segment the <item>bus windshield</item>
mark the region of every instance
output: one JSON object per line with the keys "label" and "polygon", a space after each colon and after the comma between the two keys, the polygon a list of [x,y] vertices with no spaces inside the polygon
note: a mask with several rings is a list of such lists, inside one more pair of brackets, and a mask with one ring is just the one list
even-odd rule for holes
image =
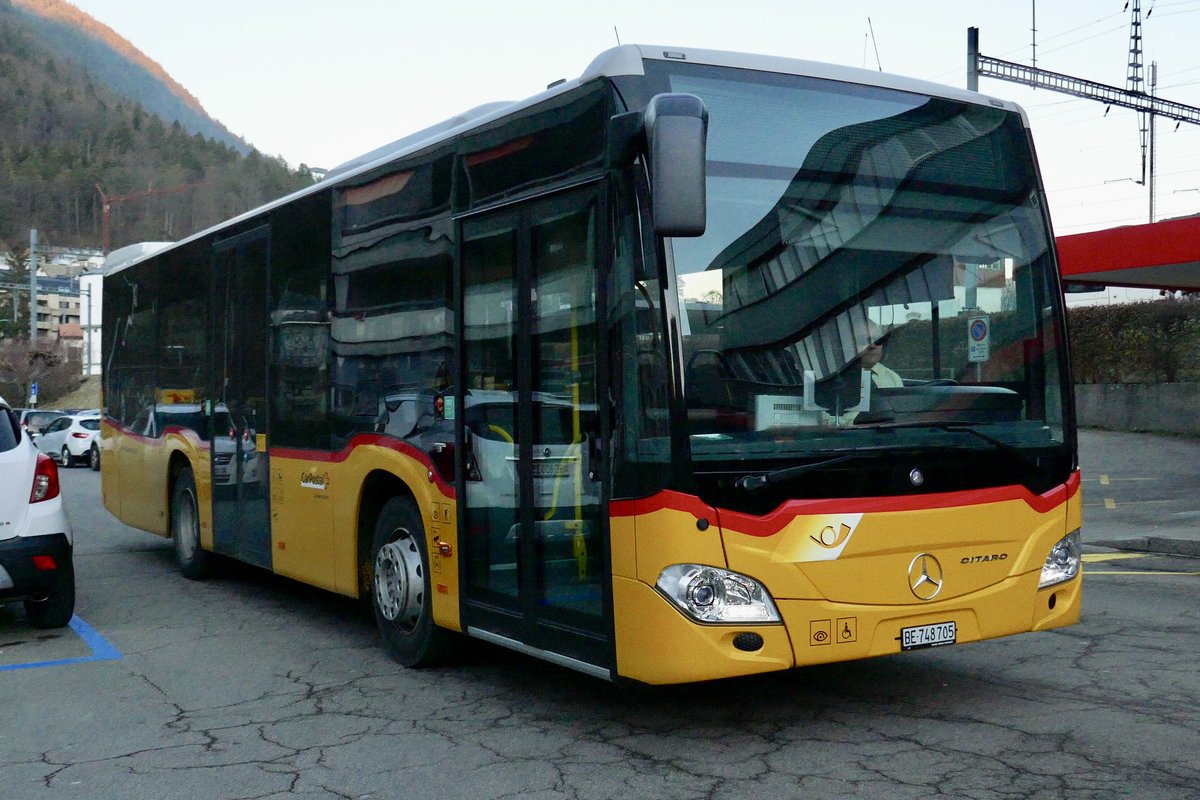
{"label": "bus windshield", "polygon": [[1027,132],[1018,113],[1004,108],[804,77],[691,65],[661,65],[671,91],[701,96],[710,114],[708,153],[708,228],[703,237],[671,240],[677,282],[688,433],[694,462],[790,458],[852,448],[937,447],[1051,447],[1064,444],[1062,312],[1046,218]]}

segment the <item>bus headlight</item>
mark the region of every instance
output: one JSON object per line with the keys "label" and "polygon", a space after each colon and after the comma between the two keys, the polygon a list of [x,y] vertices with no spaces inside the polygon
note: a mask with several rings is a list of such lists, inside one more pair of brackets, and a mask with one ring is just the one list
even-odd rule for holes
{"label": "bus headlight", "polygon": [[782,621],[780,615],[768,592],[758,581],[740,574],[711,566],[692,564],[677,564],[664,569],[657,580],[657,589],[687,615],[700,622],[713,623],[773,623]]}
{"label": "bus headlight", "polygon": [[1039,589],[1047,588],[1073,579],[1079,574],[1081,563],[1081,553],[1080,530],[1077,529],[1056,543],[1047,556],[1041,575],[1039,583]]}

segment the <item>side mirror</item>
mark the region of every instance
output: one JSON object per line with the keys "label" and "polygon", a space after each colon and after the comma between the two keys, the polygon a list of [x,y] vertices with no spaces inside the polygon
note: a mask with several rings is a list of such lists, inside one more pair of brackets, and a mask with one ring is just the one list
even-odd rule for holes
{"label": "side mirror", "polygon": [[708,115],[702,99],[692,94],[659,94],[650,99],[643,116],[649,161],[653,219],[655,232],[663,236],[701,236],[706,230],[706,146]]}

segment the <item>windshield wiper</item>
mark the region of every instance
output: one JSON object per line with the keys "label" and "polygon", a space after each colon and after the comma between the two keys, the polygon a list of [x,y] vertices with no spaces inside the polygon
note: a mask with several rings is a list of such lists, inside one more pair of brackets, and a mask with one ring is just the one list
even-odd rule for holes
{"label": "windshield wiper", "polygon": [[810,471],[850,460],[859,457],[859,453],[850,453],[830,459],[781,469],[761,474],[741,476],[734,483],[735,487],[748,491],[758,490],[771,484],[783,482],[792,479]]}
{"label": "windshield wiper", "polygon": [[856,427],[877,430],[893,430],[911,428],[931,428],[952,433],[965,433],[973,436],[993,446],[1001,452],[1011,457],[1026,466],[1034,468],[1040,467],[1039,460],[1015,445],[996,438],[973,427],[962,423],[928,421],[921,422],[880,423]]}

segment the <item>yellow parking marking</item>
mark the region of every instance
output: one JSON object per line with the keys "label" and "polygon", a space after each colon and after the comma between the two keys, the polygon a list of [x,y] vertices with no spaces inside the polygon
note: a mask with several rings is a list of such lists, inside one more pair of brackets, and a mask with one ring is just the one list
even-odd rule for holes
{"label": "yellow parking marking", "polygon": [[1107,553],[1085,554],[1081,557],[1084,563],[1094,563],[1121,560],[1142,558],[1146,557],[1146,553],[1126,553]]}
{"label": "yellow parking marking", "polygon": [[[1084,571],[1088,576],[1145,575],[1178,576],[1200,576],[1200,572],[1175,571],[1133,570],[1095,570],[1085,567]],[[1153,554],[1145,553],[1097,553],[1093,554],[1083,554],[1082,559],[1085,565],[1090,564],[1144,558]]]}
{"label": "yellow parking marking", "polygon": [[1104,498],[1104,504],[1107,510],[1112,510],[1116,509],[1116,505],[1115,501],[1111,498]]}
{"label": "yellow parking marking", "polygon": [[1109,475],[1101,475],[1096,478],[1085,477],[1081,480],[1086,483],[1095,482],[1105,485],[1110,485],[1117,482],[1135,482],[1156,481],[1160,479],[1152,477],[1113,477]]}
{"label": "yellow parking marking", "polygon": [[1101,576],[1106,575],[1110,576],[1123,575],[1168,576],[1200,576],[1200,572],[1179,572],[1163,571],[1141,570],[1122,570],[1102,571],[1084,570],[1088,576]]}

